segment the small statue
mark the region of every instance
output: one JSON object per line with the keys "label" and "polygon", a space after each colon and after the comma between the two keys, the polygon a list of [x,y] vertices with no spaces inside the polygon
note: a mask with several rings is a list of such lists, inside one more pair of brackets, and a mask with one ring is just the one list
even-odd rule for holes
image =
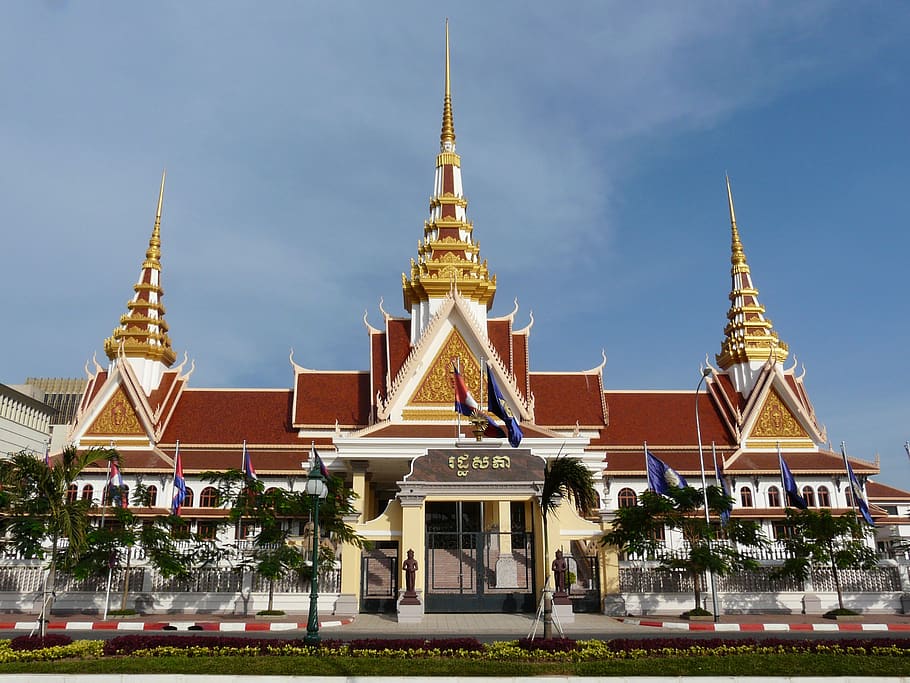
{"label": "small statue", "polygon": [[566,595],[566,582],[568,570],[568,564],[561,550],[556,550],[556,557],[552,563],[551,568],[554,576],[555,586],[555,594]]}
{"label": "small statue", "polygon": [[418,563],[414,558],[414,551],[410,548],[407,552],[407,557],[402,566],[405,572],[406,590],[406,595],[415,595],[415,583],[416,573],[418,569]]}

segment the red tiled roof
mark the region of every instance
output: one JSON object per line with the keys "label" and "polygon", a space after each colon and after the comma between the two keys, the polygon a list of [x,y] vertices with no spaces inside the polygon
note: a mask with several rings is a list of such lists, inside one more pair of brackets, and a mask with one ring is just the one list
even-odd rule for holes
{"label": "red tiled roof", "polygon": [[502,360],[508,370],[514,373],[512,355],[510,345],[511,337],[510,333],[511,329],[511,322],[507,319],[487,320],[487,332],[489,341]]}
{"label": "red tiled roof", "polygon": [[[301,463],[309,463],[310,439],[304,441],[298,440],[299,448],[289,449],[258,449],[248,443],[248,451],[255,470],[260,475],[276,472],[306,472],[308,464],[305,469]],[[242,448],[224,449],[192,449],[181,446],[180,453],[183,469],[185,474],[209,471],[223,471],[231,469],[242,469]],[[326,450],[330,447],[330,439],[318,439],[316,445],[319,449]],[[172,458],[174,454],[174,447],[168,447],[165,451]]]}
{"label": "red tiled roof", "polygon": [[410,319],[391,318],[387,320],[387,331],[389,366],[389,374],[392,381],[396,378],[401,367],[411,350],[410,343]]}
{"label": "red tiled roof", "polygon": [[512,334],[513,355],[512,364],[517,387],[522,393],[526,397],[530,395],[530,385],[528,369],[528,334]]}
{"label": "red tiled roof", "polygon": [[378,394],[383,398],[387,397],[388,388],[386,384],[388,375],[388,365],[386,351],[387,334],[383,333],[374,333],[370,335],[371,355],[371,366],[372,388],[370,395],[372,397]]}
{"label": "red tiled roof", "polygon": [[177,440],[187,444],[239,444],[246,439],[249,443],[268,444],[299,444],[296,431],[289,426],[292,392],[286,389],[268,390],[238,389],[188,389],[182,392],[161,441],[171,444]]}
{"label": "red tiled roof", "polygon": [[[125,472],[132,470],[151,470],[170,471],[174,466],[163,458],[155,451],[150,449],[136,450],[120,449],[118,452],[120,456],[120,460],[121,470]],[[106,471],[108,465],[107,460],[102,460],[89,466],[85,471],[100,472]]]}
{"label": "red tiled roof", "polygon": [[[608,447],[612,445],[637,445],[647,442],[656,446],[689,446],[698,444],[698,432],[695,421],[695,392],[628,392],[606,391],[605,396],[610,423],[602,432],[597,442]],[[725,448],[733,446],[731,436],[725,427],[715,404],[709,395],[701,395],[698,404],[702,443],[709,446],[712,441]]]}
{"label": "red tiled roof", "polygon": [[340,427],[362,427],[369,423],[371,406],[370,393],[370,375],[366,372],[329,372],[308,371],[298,373],[294,399],[295,403],[294,426],[333,426],[337,421]]}
{"label": "red tiled roof", "polygon": [[897,501],[910,502],[910,492],[905,491],[882,483],[867,480],[865,486],[866,494],[868,499],[878,501]]}
{"label": "red tiled roof", "polygon": [[168,371],[164,373],[157,389],[152,391],[148,398],[148,402],[153,412],[163,403],[175,381],[177,379],[178,373],[174,371]]}
{"label": "red tiled roof", "polygon": [[[392,424],[372,430],[362,436],[366,438],[456,438],[456,424],[453,418],[452,424],[429,424],[416,422],[410,423]],[[547,433],[536,428],[532,425],[522,422],[521,429],[525,437],[533,438],[551,436]],[[467,421],[463,420],[461,426],[461,439],[473,439],[474,436]],[[485,434],[485,438],[502,438],[494,428],[490,427]]]}
{"label": "red tiled roof", "polygon": [[[643,446],[636,450],[612,451],[607,450],[605,468],[604,473],[608,475],[618,474],[622,475],[643,476],[646,471],[644,451]],[[652,448],[650,442],[647,449],[662,461],[688,478],[695,476],[700,477],[701,470],[699,453],[697,447],[691,450],[664,451]],[[714,468],[710,446],[703,450],[706,474],[712,481],[714,477]],[[725,453],[719,448],[717,454],[719,464],[724,455],[729,455],[729,450]],[[700,482],[690,481],[690,485],[696,485],[700,486]]]}
{"label": "red tiled roof", "polygon": [[[782,455],[791,472],[815,473],[844,472],[842,455],[828,451],[811,452],[783,451]],[[739,473],[747,473],[752,471],[771,472],[779,472],[778,452],[765,452],[745,451],[736,455],[733,460],[727,463],[725,471],[730,474]],[[850,464],[856,474],[877,474],[880,468],[866,462],[851,459]]]}
{"label": "red tiled roof", "polygon": [[602,399],[602,387],[599,374],[585,373],[530,373],[530,386],[535,398],[535,423],[546,427],[573,427],[577,424],[589,427],[599,427],[605,424]]}

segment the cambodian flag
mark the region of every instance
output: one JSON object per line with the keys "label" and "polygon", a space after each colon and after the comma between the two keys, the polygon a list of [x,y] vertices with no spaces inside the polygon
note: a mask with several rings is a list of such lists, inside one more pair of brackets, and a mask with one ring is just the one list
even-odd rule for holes
{"label": "cambodian flag", "polygon": [[793,475],[778,449],[779,461],[779,466],[781,474],[781,478],[788,502],[794,507],[805,510],[809,507],[804,497],[800,494],[797,484]]}
{"label": "cambodian flag", "polygon": [[246,441],[243,442],[243,462],[242,469],[245,477],[252,480],[259,480],[252,463],[250,455],[247,449]]}
{"label": "cambodian flag", "polygon": [[330,479],[330,475],[324,463],[316,450],[314,445],[311,445],[311,458],[313,458],[311,467],[318,467],[321,474],[326,480]]}
{"label": "cambodian flag", "polygon": [[459,370],[459,361],[453,361],[455,400],[454,408],[456,412],[466,416],[471,416],[479,409],[479,405],[469,391]]}
{"label": "cambodian flag", "polygon": [[109,485],[109,499],[117,505],[124,508],[127,507],[127,501],[123,493],[124,485],[122,477],[116,460],[111,460],[111,467]]}
{"label": "cambodian flag", "polygon": [[183,473],[181,457],[179,453],[179,442],[175,456],[175,466],[173,486],[173,494],[171,506],[171,511],[173,515],[179,515],[184,501],[187,495],[186,484]]}

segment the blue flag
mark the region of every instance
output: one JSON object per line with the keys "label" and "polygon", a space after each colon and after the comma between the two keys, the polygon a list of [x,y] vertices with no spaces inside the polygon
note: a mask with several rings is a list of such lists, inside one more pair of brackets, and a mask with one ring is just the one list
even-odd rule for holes
{"label": "blue flag", "polygon": [[512,414],[507,405],[497,384],[489,365],[487,366],[488,386],[488,411],[503,420],[508,437],[509,443],[514,447],[518,447],[523,437],[522,433],[517,420]]}
{"label": "blue flag", "polygon": [[779,464],[783,486],[785,490],[787,501],[794,507],[804,510],[808,508],[807,502],[799,492],[796,482],[789,468],[779,452]]}
{"label": "blue flag", "polygon": [[646,451],[647,472],[649,488],[656,493],[663,495],[667,495],[671,486],[679,488],[684,488],[688,485],[684,477],[671,467],[655,456],[650,451]]}
{"label": "blue flag", "polygon": [[845,461],[850,485],[853,496],[854,506],[859,509],[865,522],[871,526],[876,526],[872,518],[866,498],[860,485],[845,455]]}

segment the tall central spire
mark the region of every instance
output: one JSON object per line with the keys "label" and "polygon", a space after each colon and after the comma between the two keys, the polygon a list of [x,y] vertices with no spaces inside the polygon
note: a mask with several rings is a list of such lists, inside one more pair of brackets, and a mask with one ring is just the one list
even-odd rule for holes
{"label": "tall central spire", "polygon": [[726,186],[731,226],[731,271],[732,285],[730,295],[731,306],[727,313],[728,322],[724,331],[725,335],[720,354],[716,356],[719,366],[725,370],[733,369],[733,378],[738,390],[746,395],[750,390],[757,370],[772,357],[779,362],[783,362],[789,356],[788,345],[780,341],[770,319],[765,317],[765,308],[759,303],[757,290],[752,283],[750,268],[747,261],[736,220],[730,181],[727,175]]}
{"label": "tall central spire", "polygon": [[442,126],[440,140],[440,152],[455,152],[455,134],[451,98],[450,58],[449,39],[448,20],[446,20],[445,30],[445,82]]}
{"label": "tall central spire", "polygon": [[164,319],[165,309],[162,303],[163,290],[160,284],[161,264],[161,245],[160,230],[166,171],[162,175],[154,224],[138,282],[133,287],[135,294],[132,300],[127,304],[128,312],[120,318],[120,324],[104,344],[105,353],[115,363],[121,353],[132,363],[146,390],[156,383],[164,369],[171,366],[176,358],[168,333],[168,326]]}
{"label": "tall central spire", "polygon": [[496,277],[490,276],[486,261],[481,261],[479,254],[479,243],[473,240],[473,225],[466,217],[467,201],[463,192],[460,157],[455,150],[455,132],[452,108],[450,59],[448,23],[446,21],[444,100],[439,152],[437,156],[433,195],[430,200],[428,219],[424,222],[424,237],[418,244],[418,258],[411,260],[410,278],[403,273],[402,278],[404,307],[412,314],[411,342],[416,343],[434,315],[449,295],[456,291],[467,304],[476,318],[480,329],[486,329],[486,313],[492,307],[496,286]]}

